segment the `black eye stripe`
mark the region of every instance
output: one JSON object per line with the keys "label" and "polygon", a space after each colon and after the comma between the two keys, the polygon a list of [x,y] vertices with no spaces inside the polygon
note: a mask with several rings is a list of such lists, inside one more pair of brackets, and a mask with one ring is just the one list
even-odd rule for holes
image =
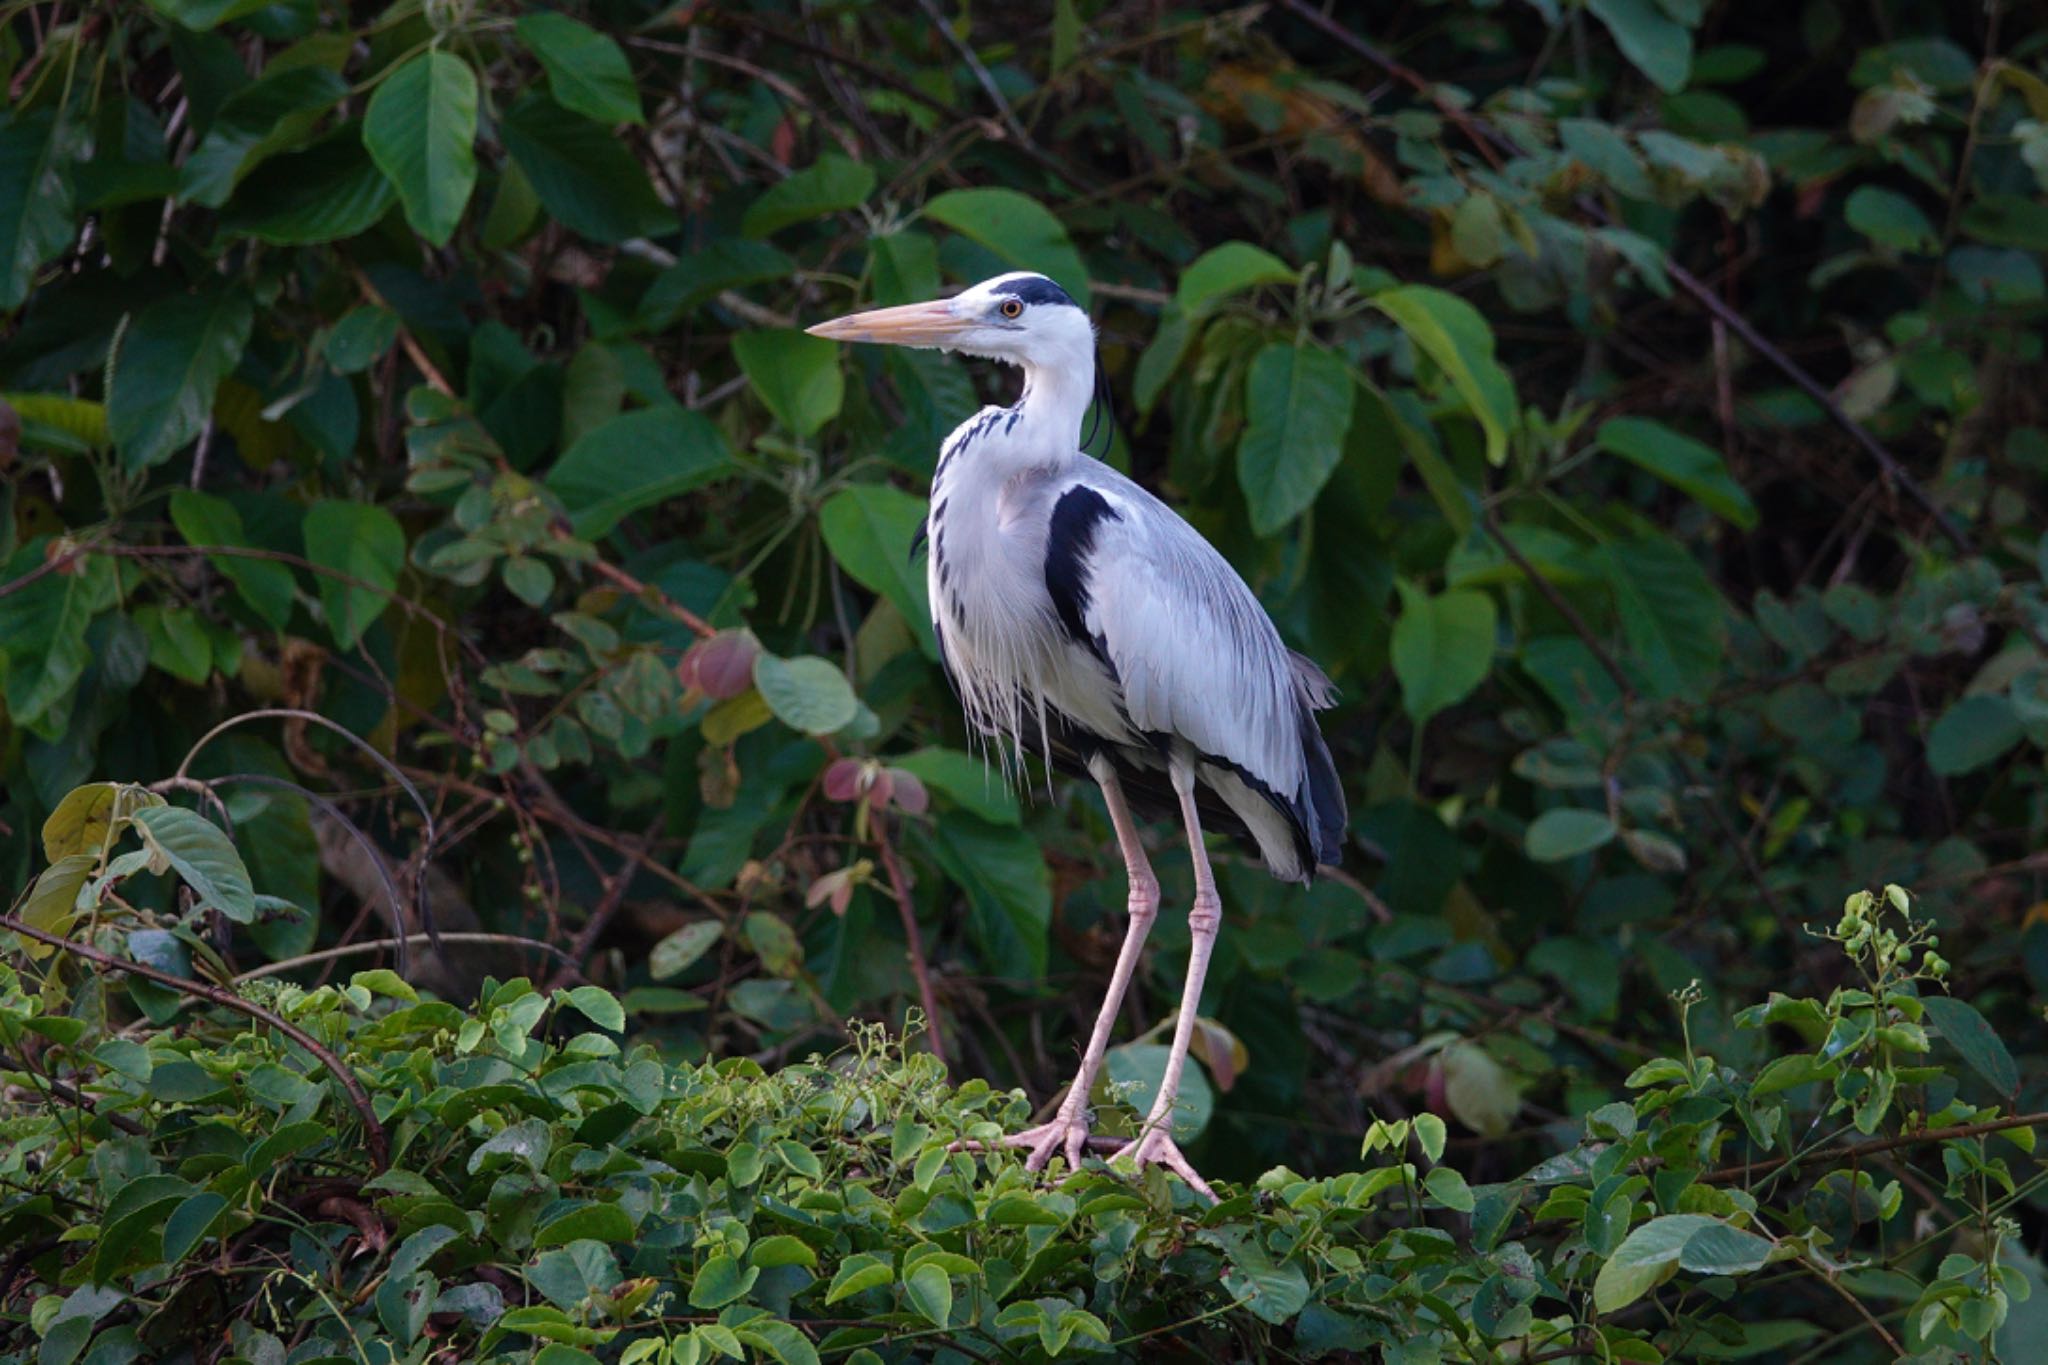
{"label": "black eye stripe", "polygon": [[1053,281],[1039,275],[1028,275],[1005,281],[994,288],[996,293],[1016,298],[1025,304],[1073,304],[1071,297]]}

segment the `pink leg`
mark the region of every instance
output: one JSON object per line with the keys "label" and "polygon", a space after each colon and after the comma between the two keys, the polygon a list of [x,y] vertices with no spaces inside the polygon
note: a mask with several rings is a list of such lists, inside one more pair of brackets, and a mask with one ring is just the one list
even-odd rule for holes
{"label": "pink leg", "polygon": [[1192,950],[1168,1060],[1157,1095],[1139,1138],[1114,1153],[1111,1162],[1128,1155],[1138,1167],[1158,1163],[1180,1175],[1196,1191],[1214,1203],[1217,1197],[1178,1149],[1171,1136],[1172,1117],[1200,1003],[1204,981],[1220,922],[1220,901],[1205,848],[1193,791],[1194,775],[1191,766],[1176,757],[1170,772],[1178,795],[1189,842],[1195,881],[1195,895],[1188,915]]}
{"label": "pink leg", "polygon": [[1091,772],[1101,786],[1128,874],[1128,925],[1109,986],[1078,1072],[1053,1120],[1005,1139],[1007,1145],[1028,1149],[1027,1169],[1042,1170],[1056,1151],[1065,1154],[1069,1170],[1078,1170],[1088,1135],[1086,1120],[1090,1093],[1102,1066],[1114,1025],[1159,905],[1159,887],[1140,842],[1137,829],[1113,768],[1106,762],[1091,763]]}

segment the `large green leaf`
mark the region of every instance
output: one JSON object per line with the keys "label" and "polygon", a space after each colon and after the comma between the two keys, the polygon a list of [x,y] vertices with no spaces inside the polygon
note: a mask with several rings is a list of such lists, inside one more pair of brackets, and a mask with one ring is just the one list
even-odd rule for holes
{"label": "large green leaf", "polygon": [[603,536],[626,515],[700,487],[731,468],[731,453],[722,433],[700,414],[681,409],[642,409],[610,419],[576,442],[556,462],[544,480],[570,512],[576,535],[586,539]]}
{"label": "large green leaf", "polygon": [[1438,367],[1460,395],[1484,432],[1488,460],[1497,465],[1506,461],[1508,436],[1517,423],[1518,409],[1513,382],[1495,360],[1493,332],[1483,316],[1467,302],[1453,294],[1427,286],[1409,285],[1385,290],[1371,297],[1374,305],[1389,316]]}
{"label": "large green leaf", "polygon": [[[1148,1115],[1158,1096],[1170,1050],[1166,1044],[1133,1041],[1110,1049],[1105,1058],[1104,1080],[1124,1089],[1126,1101],[1138,1114]],[[1187,1065],[1184,1070],[1171,1121],[1172,1135],[1178,1143],[1190,1143],[1206,1130],[1214,1111],[1214,1092],[1205,1069],[1199,1065]]]}
{"label": "large green leaf", "polygon": [[1927,760],[1934,772],[1944,776],[1959,776],[1995,762],[2022,740],[2024,732],[2018,712],[2007,697],[1989,694],[1961,697],[1937,719],[1927,735]]}
{"label": "large green leaf", "polygon": [[1058,282],[1081,307],[1089,307],[1087,268],[1058,219],[1037,201],[1015,190],[1003,188],[978,188],[945,191],[925,204],[923,215],[984,246],[1015,268],[1038,271]]}
{"label": "large green leaf", "polygon": [[0,309],[13,309],[27,297],[37,270],[70,243],[75,233],[70,185],[66,175],[62,126],[52,111],[45,110],[11,118],[0,128]]}
{"label": "large green leaf", "polygon": [[1391,662],[1401,687],[1404,707],[1419,726],[1425,724],[1433,715],[1470,695],[1490,672],[1495,647],[1496,613],[1491,597],[1481,592],[1460,589],[1432,596],[1405,580],[1395,581],[1403,604],[1391,636]]}
{"label": "large green leaf", "polygon": [[1757,510],[1743,488],[1731,476],[1717,451],[1650,418],[1618,417],[1603,423],[1596,438],[1600,449],[1625,458],[1692,496],[1711,511],[1744,530],[1756,526]]}
{"label": "large green leaf", "polygon": [[1726,622],[1723,600],[1707,575],[1684,549],[1667,538],[1653,536],[1602,547],[1594,556],[1613,593],[1628,649],[1624,664],[1656,697],[1701,696],[1718,676],[1723,658]]}
{"label": "large green leaf", "polygon": [[162,858],[195,893],[201,908],[216,909],[234,921],[247,924],[254,919],[256,910],[253,890],[246,865],[222,830],[202,816],[183,807],[159,806],[139,808],[132,817],[151,853]]}
{"label": "large green leaf", "polygon": [[1034,982],[1045,976],[1051,918],[1051,878],[1036,838],[1021,829],[988,824],[961,811],[935,823],[931,833],[931,849],[949,880],[965,894],[969,907],[968,928],[984,961],[1010,979],[1022,983]]}
{"label": "large green leaf", "polygon": [[1246,375],[1246,425],[1237,450],[1237,472],[1255,534],[1271,535],[1287,525],[1311,505],[1342,459],[1345,436],[1352,418],[1354,388],[1348,364],[1339,356],[1319,346],[1273,341],[1257,353]]}
{"label": "large green leaf", "polygon": [[1018,825],[1021,815],[1016,794],[989,764],[969,754],[952,749],[928,748],[891,759],[891,764],[916,776],[929,788],[942,793],[977,817],[992,824]]}
{"label": "large green leaf", "polygon": [[2004,1042],[1976,1008],[1968,1002],[1948,996],[1930,995],[1923,1000],[1926,1015],[1943,1037],[2002,1098],[2009,1098],[2017,1092],[2020,1081],[2019,1069]]}
{"label": "large green leaf", "polygon": [[[294,586],[290,569],[278,561],[239,556],[214,555],[208,561],[236,587],[250,607],[270,625],[282,629],[289,621],[293,605]],[[168,508],[175,526],[190,545],[248,548],[253,544],[245,534],[239,511],[224,498],[187,489],[173,491]]]}
{"label": "large green leaf", "polygon": [[838,414],[844,398],[844,382],[839,345],[794,329],[743,332],[732,338],[733,354],[752,387],[783,427],[802,438],[810,437]]}
{"label": "large green leaf", "polygon": [[555,11],[539,10],[518,18],[514,31],[547,71],[551,95],[564,107],[604,123],[644,122],[639,94],[624,53],[610,37]]}
{"label": "large green leaf", "polygon": [[162,463],[199,435],[209,414],[220,383],[239,363],[250,336],[254,313],[253,300],[242,287],[231,285],[200,294],[172,296],[141,311],[127,330],[114,357],[108,412],[110,433],[127,469],[135,473]]}
{"label": "large green leaf", "polygon": [[1262,285],[1295,283],[1300,274],[1273,254],[1246,242],[1232,240],[1206,251],[1181,271],[1173,301],[1186,318],[1200,318],[1228,297]]}
{"label": "large green leaf", "polygon": [[1557,808],[1544,812],[1531,822],[1525,834],[1525,850],[1532,860],[1542,862],[1561,861],[1593,850],[1611,841],[1617,833],[1615,824],[1604,812],[1569,808]]}
{"label": "large green leaf", "polygon": [[245,177],[223,211],[220,228],[224,234],[244,234],[275,245],[305,245],[345,239],[367,230],[388,212],[397,199],[396,189],[363,147],[359,121],[342,126],[301,152],[272,156]]}
{"label": "large green leaf", "polygon": [[659,201],[640,163],[606,126],[572,112],[545,96],[530,93],[504,113],[498,126],[506,148],[525,173],[545,209],[567,228],[599,242],[614,243],[660,230],[673,222],[673,215]]}
{"label": "large green leaf", "polygon": [[828,734],[847,725],[858,713],[859,703],[843,671],[828,660],[812,656],[784,659],[764,651],[756,656],[753,668],[754,685],[779,719],[792,728],[810,734]]}
{"label": "large green leaf", "polygon": [[336,72],[324,66],[304,65],[276,70],[229,96],[215,117],[206,135],[179,170],[179,194],[192,202],[215,207],[222,205],[242,178],[266,157],[301,141],[310,133],[319,115],[348,95],[348,85]]}
{"label": "large green leaf", "polygon": [[1912,200],[1894,191],[1873,185],[1862,185],[1851,192],[1844,204],[1844,218],[1848,225],[1881,245],[1908,252],[1931,253],[1939,249],[1940,237],[1933,223]]}
{"label": "large green leaf", "polygon": [[939,658],[932,627],[926,574],[912,558],[911,545],[928,511],[924,501],[885,484],[858,484],[842,489],[824,504],[819,513],[822,535],[840,568],[862,585],[885,596],[896,607],[928,658]]}
{"label": "large green leaf", "polygon": [[339,648],[352,649],[365,631],[387,608],[405,560],[405,534],[394,517],[380,506],[329,498],[312,504],[303,523],[304,550],[313,564],[330,572],[319,574],[319,589],[330,632]]}
{"label": "large green leaf", "polygon": [[1692,59],[1692,32],[1666,13],[1656,0],[1587,0],[1587,8],[1606,26],[1624,56],[1665,93],[1675,93],[1684,88],[1690,75]]}
{"label": "large green leaf", "polygon": [[817,161],[779,181],[748,206],[740,227],[747,237],[764,237],[798,223],[819,221],[862,204],[875,187],[877,174],[869,165],[830,153],[820,156]]}
{"label": "large green leaf", "polygon": [[[54,741],[63,735],[75,686],[91,659],[85,633],[96,616],[114,604],[117,588],[114,562],[101,556],[85,556],[0,598],[0,668],[10,721]],[[43,564],[43,542],[33,542],[7,564],[0,582],[11,582]]]}
{"label": "large green leaf", "polygon": [[478,92],[475,75],[465,61],[439,48],[414,56],[384,78],[369,102],[361,135],[373,160],[396,188],[412,228],[434,245],[446,244],[459,223],[478,176],[474,148],[477,125]]}

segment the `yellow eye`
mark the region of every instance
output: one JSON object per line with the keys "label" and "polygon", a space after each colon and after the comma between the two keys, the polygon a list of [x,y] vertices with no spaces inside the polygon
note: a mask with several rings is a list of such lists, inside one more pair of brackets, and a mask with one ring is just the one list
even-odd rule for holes
{"label": "yellow eye", "polygon": [[1005,318],[1014,319],[1020,317],[1024,310],[1024,306],[1021,301],[1015,298],[1008,298],[1000,306],[1000,312]]}

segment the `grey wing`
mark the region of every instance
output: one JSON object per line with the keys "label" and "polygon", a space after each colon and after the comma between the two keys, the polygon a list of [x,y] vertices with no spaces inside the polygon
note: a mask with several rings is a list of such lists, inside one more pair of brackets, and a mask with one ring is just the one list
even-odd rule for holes
{"label": "grey wing", "polygon": [[1331,704],[1335,690],[1314,663],[1288,650],[1252,591],[1219,552],[1165,504],[1106,466],[1090,465],[1083,482],[1062,494],[1051,516],[1048,586],[1066,629],[1100,657],[1118,685],[1129,725],[1149,737],[1168,736],[1184,741],[1213,765],[1232,770],[1273,803],[1294,826],[1308,864],[1337,861],[1346,817],[1335,768],[1312,713]]}

